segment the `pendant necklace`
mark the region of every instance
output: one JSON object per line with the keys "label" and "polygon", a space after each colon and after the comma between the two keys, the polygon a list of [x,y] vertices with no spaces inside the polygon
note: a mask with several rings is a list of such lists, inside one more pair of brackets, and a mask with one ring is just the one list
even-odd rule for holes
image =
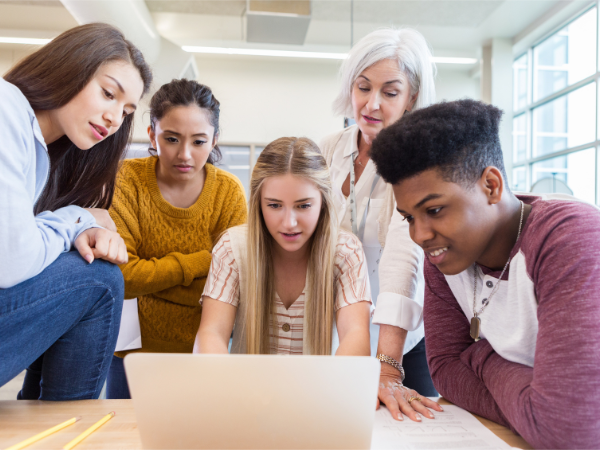
{"label": "pendant necklace", "polygon": [[[478,267],[476,263],[474,265],[474,280],[473,315],[470,325],[470,335],[476,342],[480,340],[479,334],[480,336],[481,321],[479,317],[487,306],[488,306],[492,296],[495,294],[498,289],[503,276],[511,260],[510,255],[501,273],[498,281],[489,296],[483,300],[483,305],[478,311],[476,310]],[[519,239],[522,227],[524,210],[524,203],[520,200],[521,206],[520,221],[516,242]]]}

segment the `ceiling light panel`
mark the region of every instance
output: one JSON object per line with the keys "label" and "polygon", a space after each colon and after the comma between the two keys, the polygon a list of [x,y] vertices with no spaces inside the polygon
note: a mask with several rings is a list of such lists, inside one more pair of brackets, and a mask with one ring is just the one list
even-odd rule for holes
{"label": "ceiling light panel", "polygon": [[0,37],[0,43],[15,44],[39,45],[44,45],[51,41],[51,39],[28,38],[16,37]]}
{"label": "ceiling light panel", "polygon": [[313,52],[292,51],[280,50],[260,49],[238,48],[209,47],[189,46],[183,46],[182,49],[187,52],[211,54],[247,55],[254,56],[292,57],[297,58],[337,59],[340,60],[347,58],[347,53],[335,53]]}
{"label": "ceiling light panel", "polygon": [[[273,50],[269,49],[234,48],[216,47],[190,46],[183,46],[182,49],[187,52],[209,54],[243,55],[254,56],[288,57],[299,58],[308,58],[325,59],[342,60],[347,57],[347,53],[306,52],[302,51]],[[439,64],[475,64],[479,60],[475,58],[453,57],[432,57],[433,62]]]}

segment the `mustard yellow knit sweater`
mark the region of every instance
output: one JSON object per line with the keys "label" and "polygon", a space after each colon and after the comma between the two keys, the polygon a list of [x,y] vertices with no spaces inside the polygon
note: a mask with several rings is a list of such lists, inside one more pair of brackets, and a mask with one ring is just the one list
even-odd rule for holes
{"label": "mustard yellow knit sweater", "polygon": [[[163,198],[157,184],[155,168],[157,157],[124,160],[117,179],[116,189],[110,214],[127,246],[129,261],[121,267],[125,282],[125,298],[137,298],[142,340],[142,349],[132,351],[153,352],[191,352],[200,321],[201,309],[199,302],[210,266],[212,248],[225,229],[247,222],[247,210],[245,194],[237,177],[206,163],[206,180],[201,194],[195,203],[189,208],[174,207]],[[130,352],[116,352],[116,356],[123,357]]]}

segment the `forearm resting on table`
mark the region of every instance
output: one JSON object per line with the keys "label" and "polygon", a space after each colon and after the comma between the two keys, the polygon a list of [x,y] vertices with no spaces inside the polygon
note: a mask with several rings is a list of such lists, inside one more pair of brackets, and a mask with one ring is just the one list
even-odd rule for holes
{"label": "forearm resting on table", "polygon": [[235,316],[237,308],[227,303],[204,296],[202,299],[202,314],[200,326],[195,340],[193,352],[198,353],[221,354],[227,354],[229,341],[235,320]]}
{"label": "forearm resting on table", "polygon": [[[598,448],[600,433],[596,421],[588,418],[597,416],[598,406],[598,360],[593,329],[585,335],[589,342],[584,339],[572,346],[568,345],[559,346],[554,343],[561,340],[566,343],[570,330],[561,330],[556,327],[552,331],[552,343],[536,350],[536,369],[506,360],[496,353],[490,343],[484,339],[474,344],[460,356],[463,361],[485,385],[510,423],[510,428],[522,435],[528,443],[536,448]],[[576,407],[565,416],[561,409],[574,398],[578,399]],[[578,357],[573,361],[572,348],[578,348]],[[568,384],[563,388],[555,388],[564,384],[562,380],[568,380]],[[572,311],[566,311],[562,314],[572,314]]]}

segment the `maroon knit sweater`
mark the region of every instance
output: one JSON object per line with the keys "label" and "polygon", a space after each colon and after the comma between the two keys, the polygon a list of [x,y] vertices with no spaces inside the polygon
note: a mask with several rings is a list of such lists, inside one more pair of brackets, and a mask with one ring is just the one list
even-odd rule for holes
{"label": "maroon knit sweater", "polygon": [[475,343],[469,333],[469,323],[442,273],[427,260],[425,264],[426,288],[424,310],[425,332],[428,362],[435,387],[441,395],[462,408],[511,428],[535,448],[600,448],[600,211],[582,203],[554,201],[520,197],[533,207],[522,234],[511,255],[522,252],[525,258],[527,275],[533,282],[535,296],[538,303],[537,318],[539,324],[533,368],[507,360],[498,355],[487,339]]}

